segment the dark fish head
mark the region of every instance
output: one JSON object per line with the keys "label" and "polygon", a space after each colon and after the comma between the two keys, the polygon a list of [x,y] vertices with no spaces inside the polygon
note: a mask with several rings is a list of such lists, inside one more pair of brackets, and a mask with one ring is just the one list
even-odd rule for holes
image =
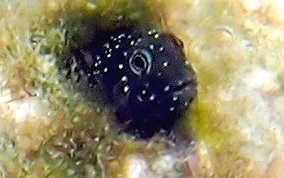
{"label": "dark fish head", "polygon": [[156,132],[163,130],[168,133],[190,104],[195,96],[197,84],[195,74],[184,54],[182,42],[170,33],[159,32],[155,30],[145,31],[134,30],[130,28],[123,28],[107,32],[97,32],[92,44],[85,48],[79,48],[79,50],[73,52],[76,62],[79,67],[88,77],[89,85],[93,86],[98,84],[101,85],[108,99],[115,109],[118,120],[125,125],[127,131],[133,132],[142,138],[146,138],[150,137]]}
{"label": "dark fish head", "polygon": [[121,44],[121,51],[124,55],[123,69],[121,73],[117,74],[120,78],[115,84],[112,90],[115,103],[117,107],[117,115],[119,120],[127,124],[127,129],[138,134],[141,137],[147,138],[151,136],[156,132],[162,130],[168,132],[176,121],[189,106],[196,94],[196,88],[197,86],[195,74],[185,56],[183,49],[183,45],[181,41],[171,34],[152,30],[145,33],[140,34],[135,37],[134,35],[123,42],[129,45]]}

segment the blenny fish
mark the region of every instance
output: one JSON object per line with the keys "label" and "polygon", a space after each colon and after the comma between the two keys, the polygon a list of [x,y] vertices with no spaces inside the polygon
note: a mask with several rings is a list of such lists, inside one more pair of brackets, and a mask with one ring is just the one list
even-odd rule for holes
{"label": "blenny fish", "polygon": [[71,49],[74,61],[79,69],[87,78],[90,86],[99,86],[105,95],[109,104],[115,109],[115,114],[118,121],[124,125],[124,130],[141,138],[149,138],[157,132],[163,131],[170,134],[171,129],[189,106],[196,95],[197,91],[197,85],[196,76],[184,53],[182,41],[170,33],[161,31],[157,29],[150,29],[134,28],[126,26],[108,30],[96,30],[93,38],[88,45],[78,47]]}

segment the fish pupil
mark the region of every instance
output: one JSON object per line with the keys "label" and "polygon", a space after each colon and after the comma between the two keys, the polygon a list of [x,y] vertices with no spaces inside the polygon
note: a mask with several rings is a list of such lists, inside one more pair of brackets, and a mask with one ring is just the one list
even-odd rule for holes
{"label": "fish pupil", "polygon": [[145,69],[147,65],[145,58],[146,57],[140,54],[139,54],[137,55],[136,55],[133,61],[133,63],[134,67],[138,69],[139,70],[145,70]]}

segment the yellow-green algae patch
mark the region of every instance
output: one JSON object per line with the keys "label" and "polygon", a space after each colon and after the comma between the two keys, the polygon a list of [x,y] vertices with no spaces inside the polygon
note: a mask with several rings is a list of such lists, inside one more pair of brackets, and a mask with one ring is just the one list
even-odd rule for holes
{"label": "yellow-green algae patch", "polygon": [[[257,144],[261,145],[251,155],[244,153],[245,148],[255,144],[253,140],[247,141],[248,138],[253,139],[256,135],[247,135],[246,130],[242,130],[243,122],[247,123],[254,122],[247,115],[252,115],[256,111],[247,95],[254,94],[251,98],[258,102],[256,93],[263,90],[264,95],[271,99],[275,96],[279,96],[278,92],[283,93],[283,89],[279,88],[277,83],[269,83],[263,88],[258,88],[248,89],[246,85],[253,85],[257,82],[263,82],[269,80],[271,75],[264,72],[266,70],[272,73],[277,73],[278,78],[282,78],[283,62],[279,57],[283,55],[283,36],[279,32],[284,29],[275,27],[281,24],[271,22],[264,13],[266,6],[256,12],[247,12],[242,8],[243,3],[248,3],[248,1],[240,1],[236,2],[226,1],[202,1],[197,8],[191,10],[187,18],[189,27],[188,32],[192,38],[190,48],[194,53],[190,53],[198,56],[191,56],[194,66],[196,70],[199,82],[199,91],[198,95],[199,103],[198,117],[193,116],[192,127],[199,140],[205,141],[211,152],[212,153],[209,158],[211,163],[219,163],[213,165],[215,168],[213,177],[229,177],[233,176],[248,177],[267,177],[267,174],[262,174],[263,169],[257,173],[258,170],[254,170],[257,166],[252,158],[259,150],[263,150],[263,147],[269,147],[273,145],[272,141]],[[252,78],[251,81],[247,81],[248,75],[244,75],[246,70],[259,70],[263,72],[259,79]],[[266,123],[264,119],[266,112],[264,116],[259,116],[255,115],[259,121],[267,125],[272,123]],[[251,131],[261,129],[256,126],[252,125]],[[247,80],[245,85],[242,80]],[[267,20],[271,23],[269,27]],[[267,162],[259,164],[269,164]],[[272,2],[270,6],[274,6]]]}
{"label": "yellow-green algae patch", "polygon": [[[193,66],[196,70],[196,74],[198,78],[198,95],[196,105],[192,106],[188,119],[190,132],[196,140],[196,146],[197,150],[208,150],[208,156],[204,155],[203,164],[209,164],[208,169],[201,168],[196,171],[200,177],[227,177],[230,172],[232,166],[239,158],[240,141],[236,136],[240,136],[238,129],[233,123],[238,122],[230,115],[230,111],[224,110],[218,93],[221,89],[230,86],[232,81],[236,78],[238,67],[244,63],[248,63],[247,58],[243,57],[244,54],[239,52],[239,48],[234,46],[234,32],[230,32],[231,25],[235,27],[237,22],[231,19],[236,13],[230,8],[230,4],[226,1],[203,1],[198,4],[198,8],[189,8],[188,13],[177,17],[184,19],[184,23],[173,25],[176,30],[184,39],[188,39],[188,43],[186,43],[186,49],[188,52],[189,59]],[[188,6],[194,6],[195,1],[189,1]],[[239,57],[239,61],[235,59],[236,53]],[[171,19],[170,22],[173,23],[175,19]],[[242,166],[246,166],[245,162]]]}

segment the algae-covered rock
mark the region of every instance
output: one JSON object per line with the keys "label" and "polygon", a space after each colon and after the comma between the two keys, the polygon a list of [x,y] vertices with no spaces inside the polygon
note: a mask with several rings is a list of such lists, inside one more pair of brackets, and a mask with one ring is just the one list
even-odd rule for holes
{"label": "algae-covered rock", "polygon": [[[283,112],[283,41],[283,3],[276,0],[268,1],[190,0],[175,1],[145,0],[140,1],[130,0],[41,0],[12,0],[0,2],[0,173],[0,177],[132,177],[151,177],[155,178],[166,177],[215,177],[258,177],[283,177]],[[97,97],[92,94],[92,100],[86,99],[85,93],[80,92],[76,78],[66,79],[67,72],[62,67],[62,60],[66,54],[66,48],[70,43],[70,36],[76,37],[77,42],[86,43],[97,25],[106,28],[112,28],[120,19],[126,17],[129,23],[143,22],[171,32],[181,39],[184,43],[187,56],[196,72],[198,79],[198,99],[182,122],[188,129],[174,130],[183,134],[176,143],[171,138],[158,135],[147,141],[138,140],[120,131],[112,121],[113,115],[112,109],[102,105]],[[97,24],[97,13],[107,20]],[[189,137],[192,143],[182,140]]]}

